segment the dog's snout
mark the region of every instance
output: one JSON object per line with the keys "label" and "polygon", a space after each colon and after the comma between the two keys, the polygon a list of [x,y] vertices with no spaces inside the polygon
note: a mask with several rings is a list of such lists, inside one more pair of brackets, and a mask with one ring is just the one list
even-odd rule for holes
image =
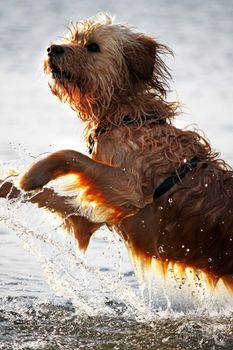
{"label": "dog's snout", "polygon": [[64,49],[61,45],[57,45],[53,44],[47,48],[47,52],[49,56],[54,55],[60,55],[64,53]]}

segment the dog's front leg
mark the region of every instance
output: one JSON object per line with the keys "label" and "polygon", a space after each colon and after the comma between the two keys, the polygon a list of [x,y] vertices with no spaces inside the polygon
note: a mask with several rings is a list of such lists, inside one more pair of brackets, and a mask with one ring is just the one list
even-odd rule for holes
{"label": "dog's front leg", "polygon": [[69,232],[73,232],[76,239],[81,250],[86,250],[92,235],[101,225],[100,223],[94,223],[90,221],[84,217],[80,216],[76,208],[73,207],[69,202],[66,197],[58,195],[53,189],[49,188],[44,188],[40,191],[34,194],[25,194],[10,181],[4,181],[0,180],[0,198],[5,198],[9,200],[20,201],[23,203],[30,202],[37,205],[39,208],[43,208],[57,214],[62,218],[64,226]]}
{"label": "dog's front leg", "polygon": [[69,203],[78,208],[84,216],[94,222],[99,222],[117,223],[124,217],[134,214],[140,207],[144,206],[142,192],[139,182],[132,175],[130,176],[125,169],[114,167],[95,161],[88,157],[78,152],[70,150],[64,150],[52,154],[34,164],[23,176],[20,181],[20,186],[23,190],[28,191],[43,187],[50,181],[62,177],[72,175],[72,180],[62,187],[64,195],[70,196]]}

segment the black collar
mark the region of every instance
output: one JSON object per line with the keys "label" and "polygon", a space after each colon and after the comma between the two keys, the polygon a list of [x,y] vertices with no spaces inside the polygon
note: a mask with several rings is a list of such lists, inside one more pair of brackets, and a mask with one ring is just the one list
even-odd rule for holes
{"label": "black collar", "polygon": [[155,199],[159,198],[161,196],[171,189],[172,187],[190,171],[195,168],[200,160],[198,156],[194,156],[191,160],[187,162],[180,167],[167,178],[155,189],[153,197]]}
{"label": "black collar", "polygon": [[[153,197],[154,199],[158,198],[164,194],[168,191],[180,180],[189,172],[196,167],[198,163],[201,160],[197,157],[199,156],[195,156],[189,161],[188,161],[180,167],[167,178],[155,189]],[[88,149],[89,154],[92,154],[94,146],[95,146],[95,139],[107,131],[107,129],[103,127],[100,127],[95,130],[94,137],[93,136],[89,136]],[[143,121],[150,121],[157,124],[165,124],[167,120],[163,119],[155,119],[155,116],[151,115],[146,115],[143,117]],[[129,116],[125,116],[123,119],[123,125],[128,125],[133,124],[137,125],[137,122]]]}

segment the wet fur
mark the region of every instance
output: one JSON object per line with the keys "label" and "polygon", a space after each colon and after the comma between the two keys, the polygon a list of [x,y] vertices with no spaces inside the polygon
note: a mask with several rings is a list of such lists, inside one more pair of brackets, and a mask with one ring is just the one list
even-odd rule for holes
{"label": "wet fur", "polygon": [[[100,15],[79,23],[71,25],[67,36],[62,40],[52,44],[62,47],[63,54],[46,55],[44,64],[45,72],[48,76],[51,90],[62,102],[68,102],[86,125],[85,141],[93,146],[91,158],[72,150],[65,150],[54,153],[34,164],[20,179],[20,186],[24,191],[41,190],[32,199],[38,205],[57,212],[63,217],[66,228],[73,231],[81,249],[85,250],[93,233],[104,224],[121,235],[133,256],[139,258],[144,265],[150,266],[153,260],[159,261],[165,270],[171,264],[179,264],[182,268],[189,267],[205,272],[214,285],[221,278],[228,286],[232,287],[233,261],[233,174],[229,166],[223,161],[218,159],[206,139],[197,132],[177,129],[172,122],[177,113],[178,103],[167,102],[166,97],[169,87],[170,73],[163,59],[163,55],[171,53],[170,49],[159,43],[153,38],[137,32],[125,25],[115,24],[110,16]],[[189,162],[196,155],[199,161],[196,167],[166,193],[157,199],[152,196],[159,184],[183,164]],[[0,189],[0,196],[19,197],[19,190],[6,181]],[[49,182],[59,178],[65,180],[72,177],[62,188],[63,193],[56,189],[56,181],[52,183],[52,188],[43,187]],[[90,52],[87,46],[92,43],[97,43],[101,52]],[[125,116],[130,117],[130,123],[125,122]]]}

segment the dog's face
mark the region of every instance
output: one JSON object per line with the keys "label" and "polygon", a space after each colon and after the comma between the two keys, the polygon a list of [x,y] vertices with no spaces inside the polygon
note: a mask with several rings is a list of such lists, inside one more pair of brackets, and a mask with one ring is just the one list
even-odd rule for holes
{"label": "dog's face", "polygon": [[169,74],[164,63],[160,57],[160,53],[170,52],[165,46],[157,43],[154,39],[139,33],[134,32],[126,26],[114,24],[112,18],[106,15],[100,15],[70,26],[68,34],[61,41],[52,43],[48,48],[44,62],[44,68],[45,72],[49,77],[49,84],[53,93],[59,97],[63,102],[66,101],[77,111],[82,115],[101,115],[102,110],[107,110],[115,103],[121,103],[130,98],[136,97],[136,94],[145,90],[154,89],[161,95],[166,94],[166,79]]}

